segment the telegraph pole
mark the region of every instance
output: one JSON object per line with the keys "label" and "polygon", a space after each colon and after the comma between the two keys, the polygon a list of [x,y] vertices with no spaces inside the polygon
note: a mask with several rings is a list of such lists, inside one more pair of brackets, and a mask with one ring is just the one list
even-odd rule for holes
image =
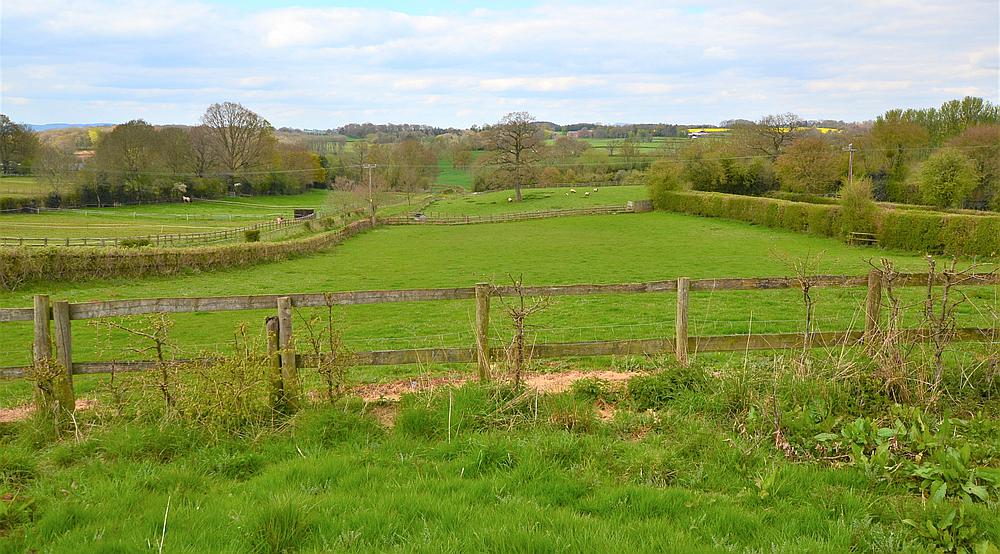
{"label": "telegraph pole", "polygon": [[852,185],[853,183],[853,158],[854,154],[857,150],[853,147],[853,143],[849,143],[847,147],[842,150],[849,152],[849,184]]}
{"label": "telegraph pole", "polygon": [[369,195],[368,199],[371,213],[371,223],[374,228],[376,222],[376,210],[373,195],[372,170],[376,168],[377,164],[366,163],[361,166],[368,170],[369,180]]}

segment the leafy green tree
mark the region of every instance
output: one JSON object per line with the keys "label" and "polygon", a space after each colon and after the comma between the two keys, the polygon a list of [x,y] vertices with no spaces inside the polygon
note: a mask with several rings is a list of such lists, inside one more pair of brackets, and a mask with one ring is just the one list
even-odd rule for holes
{"label": "leafy green tree", "polygon": [[820,136],[805,136],[796,140],[781,153],[775,163],[775,170],[783,189],[795,192],[822,194],[835,191],[842,172],[840,154],[828,141]]}
{"label": "leafy green tree", "polygon": [[973,161],[979,176],[979,182],[972,194],[972,200],[1000,208],[1000,123],[990,125],[979,125],[967,128],[964,132],[948,141],[947,146],[954,147],[960,150]]}
{"label": "leafy green tree", "polygon": [[40,144],[35,134],[28,126],[12,122],[8,116],[0,113],[0,168],[3,174],[25,174],[31,172],[31,165],[39,149]]}
{"label": "leafy green tree", "polygon": [[944,148],[937,151],[923,163],[918,176],[918,186],[924,201],[929,204],[940,207],[961,207],[962,203],[967,199],[978,183],[978,176],[973,162],[958,150],[951,148]]}

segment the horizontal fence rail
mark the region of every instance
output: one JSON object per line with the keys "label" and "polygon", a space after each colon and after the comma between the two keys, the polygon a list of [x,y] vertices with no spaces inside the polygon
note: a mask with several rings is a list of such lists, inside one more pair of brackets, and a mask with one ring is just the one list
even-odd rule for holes
{"label": "horizontal fence rail", "polygon": [[[76,363],[72,361],[70,324],[73,320],[161,313],[185,313],[253,310],[272,310],[277,306],[285,306],[285,335],[290,336],[291,318],[287,307],[313,307],[476,299],[476,345],[471,347],[427,348],[354,352],[350,361],[355,365],[390,365],[424,363],[480,363],[481,376],[492,360],[502,358],[505,349],[488,346],[489,298],[520,294],[531,297],[658,293],[676,293],[678,300],[674,337],[600,341],[529,344],[527,356],[538,359],[587,356],[675,354],[684,364],[689,353],[787,349],[791,348],[859,345],[878,326],[882,292],[882,275],[876,270],[864,276],[823,275],[804,277],[779,277],[692,279],[684,278],[636,283],[555,285],[522,287],[496,286],[480,283],[473,287],[358,291],[280,295],[155,298],[73,303],[63,301],[50,304],[47,295],[36,296],[34,308],[0,308],[0,322],[34,321],[36,361],[50,357],[49,320],[55,320],[57,359],[67,370],[69,378],[76,374],[142,371],[157,365],[149,361],[123,361]],[[867,287],[865,331],[839,331],[825,332],[699,336],[688,337],[687,330],[689,291],[802,289],[804,282],[810,287]],[[897,274],[893,280],[894,286],[924,287],[949,281],[954,285],[1000,285],[998,273],[968,274],[950,277],[937,273],[930,284],[931,273]],[[951,339],[961,341],[997,341],[998,328],[960,328],[952,331]],[[18,378],[30,375],[30,367],[0,368],[0,378]],[[902,331],[909,339],[926,340],[919,328]],[[307,364],[318,362],[315,356],[292,357]]]}
{"label": "horizontal fence rail", "polygon": [[[70,318],[74,320],[159,313],[213,312],[259,310],[272,309],[278,297],[290,297],[295,307],[316,307],[446,300],[459,300],[476,298],[476,287],[354,291],[339,292],[199,297],[173,297],[69,303]],[[658,281],[616,284],[581,284],[528,286],[522,287],[523,295],[533,297],[672,292],[677,291],[677,279]],[[691,279],[689,285],[691,291],[760,290],[797,289],[801,287],[801,279],[794,277]],[[845,288],[866,286],[870,276],[819,275],[806,278],[812,288]],[[21,308],[0,308],[0,322],[29,321],[33,319],[33,307]],[[927,286],[928,273],[899,274],[894,286]],[[991,273],[963,277],[965,285],[985,285],[1000,284],[1000,275]],[[490,296],[512,295],[516,290],[509,286],[490,287]],[[942,282],[938,273],[937,285]]]}

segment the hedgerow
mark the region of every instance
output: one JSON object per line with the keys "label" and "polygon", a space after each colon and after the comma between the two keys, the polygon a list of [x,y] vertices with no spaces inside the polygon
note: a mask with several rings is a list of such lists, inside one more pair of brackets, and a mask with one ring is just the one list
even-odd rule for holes
{"label": "hedgerow", "polygon": [[341,228],[297,239],[277,242],[251,242],[194,248],[70,248],[64,247],[36,248],[26,247],[0,248],[0,289],[12,290],[27,283],[42,281],[80,281],[89,279],[123,277],[136,278],[154,275],[167,275],[189,272],[209,271],[282,260],[294,255],[309,253],[338,243],[371,227],[370,221],[365,220],[352,222]]}
{"label": "hedgerow", "polygon": [[857,223],[847,223],[840,205],[814,204],[764,197],[753,197],[710,192],[684,191],[663,191],[655,197],[657,209],[710,217],[719,217],[747,222],[752,224],[828,237],[847,237],[851,231],[866,232],[872,228],[880,245],[886,248],[928,253],[964,256],[994,257],[1000,254],[1000,217],[926,212],[914,210],[880,209],[874,214],[875,219],[870,228],[861,229],[847,228]]}

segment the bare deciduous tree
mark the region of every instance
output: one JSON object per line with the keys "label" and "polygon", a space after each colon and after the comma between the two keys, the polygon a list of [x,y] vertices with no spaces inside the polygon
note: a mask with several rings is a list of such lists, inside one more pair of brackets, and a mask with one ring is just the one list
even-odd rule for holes
{"label": "bare deciduous tree", "polygon": [[503,117],[499,122],[488,130],[488,148],[495,153],[491,162],[512,178],[515,191],[515,201],[522,200],[521,187],[530,180],[535,163],[540,159],[541,131],[533,122],[534,118],[528,112],[512,112]]}
{"label": "bare deciduous tree", "polygon": [[266,119],[238,103],[226,102],[211,104],[200,120],[208,128],[212,137],[215,155],[219,163],[225,170],[234,175],[259,165],[274,143],[272,126]]}
{"label": "bare deciduous tree", "polygon": [[766,154],[771,157],[772,161],[776,159],[796,134],[796,130],[802,121],[800,117],[791,113],[766,115],[754,124],[741,124],[734,126],[732,133],[737,142],[749,151]]}

